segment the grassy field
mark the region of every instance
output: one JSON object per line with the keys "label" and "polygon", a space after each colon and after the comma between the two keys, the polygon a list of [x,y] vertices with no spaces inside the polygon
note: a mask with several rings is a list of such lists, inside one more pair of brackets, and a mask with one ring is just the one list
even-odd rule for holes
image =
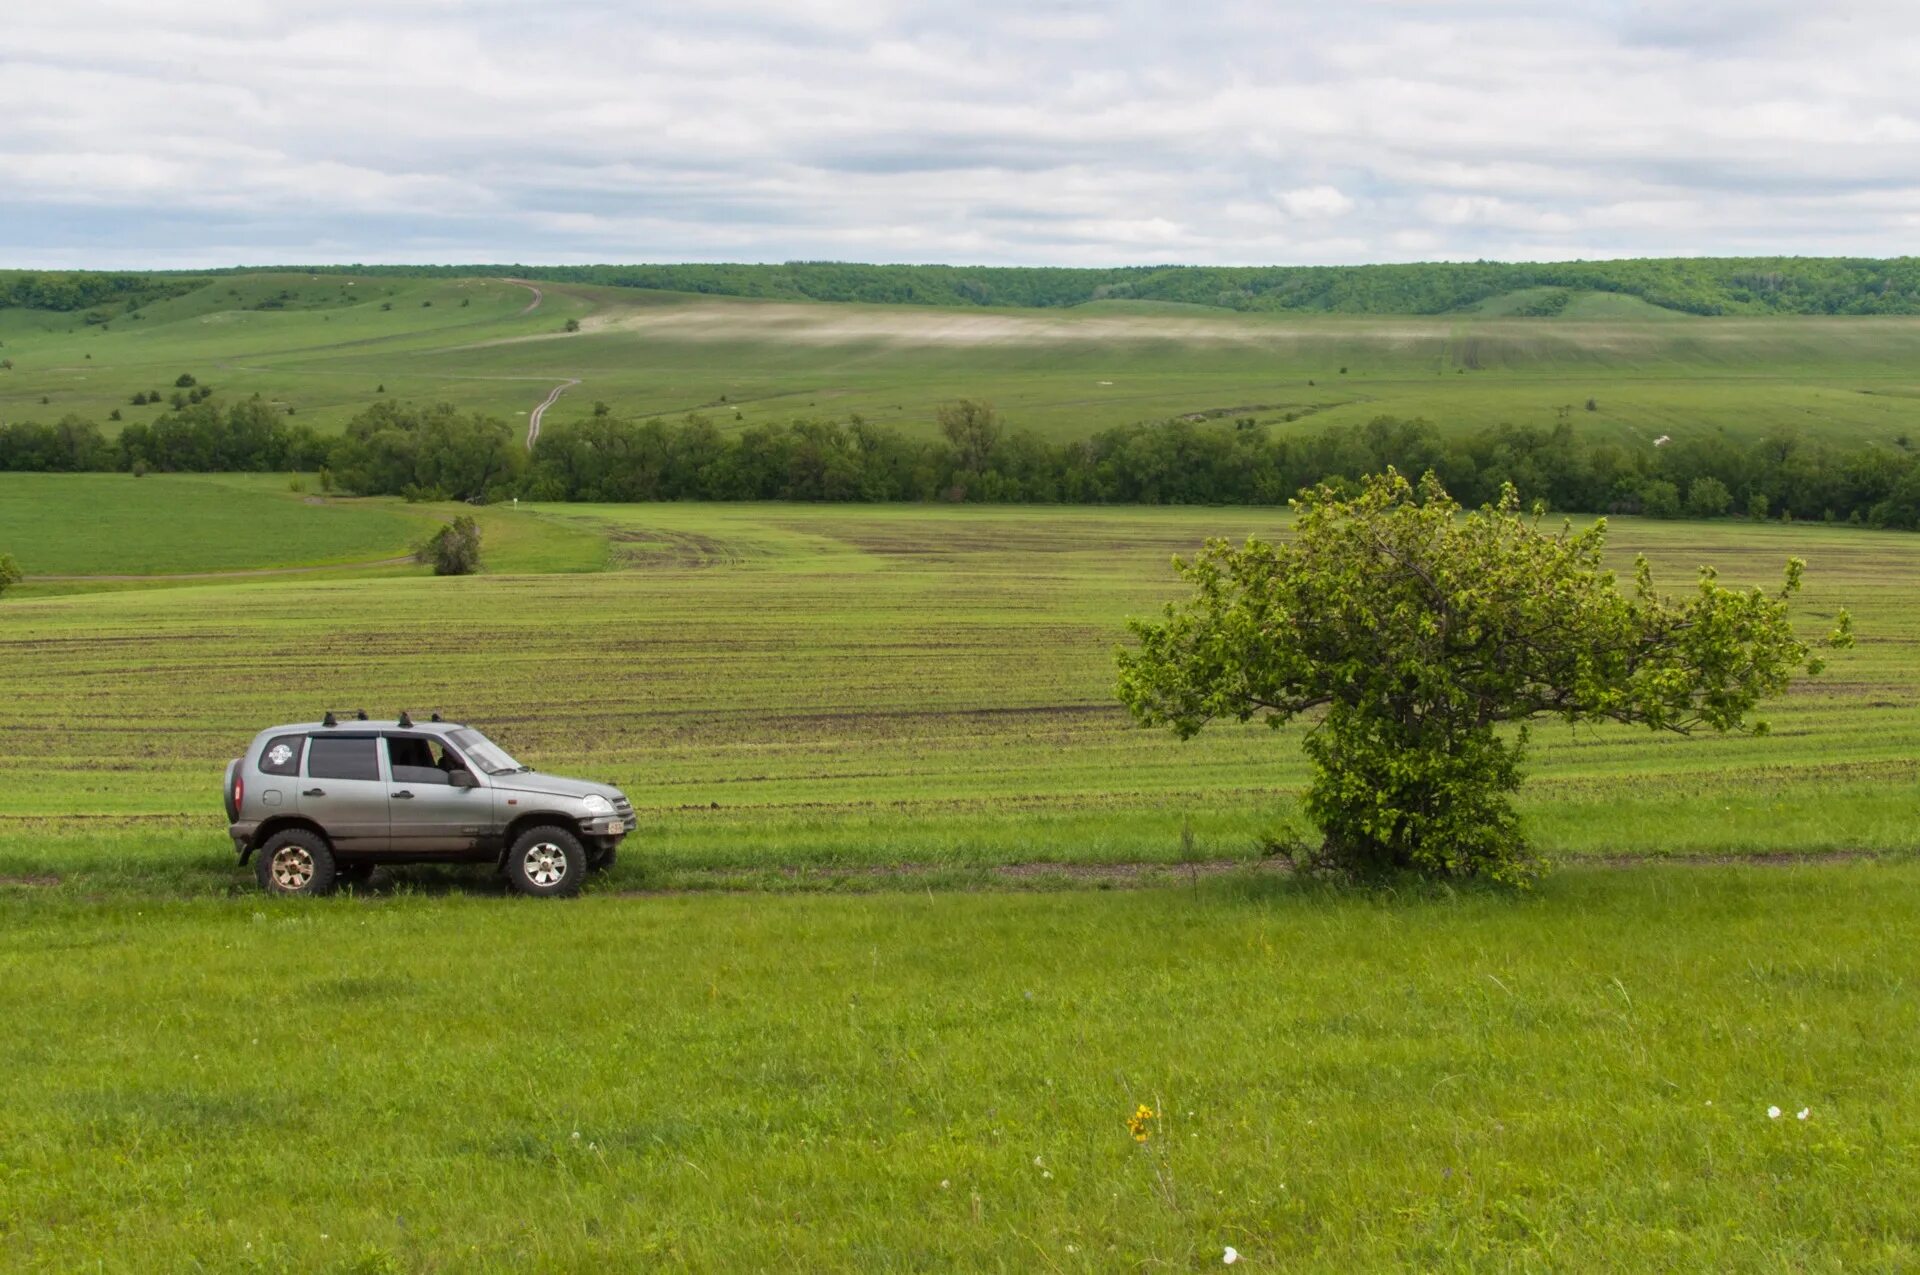
{"label": "grassy field", "polygon": [[[1539,730],[1522,807],[1530,834],[1563,863],[1533,894],[1441,890],[1359,894],[1292,879],[1257,860],[1256,836],[1288,817],[1305,778],[1297,729],[1221,728],[1189,744],[1128,726],[1110,691],[1122,623],[1177,592],[1167,559],[1210,534],[1287,533],[1274,510],[731,506],[485,507],[322,499],[278,477],[198,478],[0,476],[0,539],[42,576],[0,602],[0,1172],[0,1268],[12,1270],[1208,1269],[1232,1246],[1248,1269],[1906,1270],[1920,1262],[1914,923],[1920,919],[1920,560],[1906,535],[1778,524],[1616,522],[1616,553],[1646,552],[1674,591],[1706,560],[1733,580],[1772,583],[1789,553],[1808,559],[1807,628],[1851,608],[1861,644],[1774,709],[1770,737],[1681,740],[1622,730]],[[291,903],[259,897],[223,839],[219,769],[262,724],[358,706],[444,710],[484,726],[531,763],[620,782],[643,814],[619,866],[567,905],[510,900],[483,870],[393,870],[357,894]],[[453,580],[382,560],[457,511],[482,518],[491,573]],[[1741,866],[1714,856],[1859,851],[1819,865]],[[1143,1103],[1156,1113],[1137,1143],[1126,1120]],[[317,575],[230,574],[319,562]]]}
{"label": "grassy field", "polygon": [[[556,907],[467,898],[91,901],[0,890],[0,1053],[10,1100],[0,1108],[0,1265],[12,1270],[1137,1270],[1217,1268],[1230,1244],[1252,1270],[1907,1270],[1920,1262],[1920,1079],[1912,864],[1791,869],[1570,869],[1527,901],[1492,895],[1376,898],[1242,879],[1132,894],[600,897]],[[1138,1144],[1125,1121],[1143,1103],[1156,1113]]]}
{"label": "grassy field", "polygon": [[[761,884],[802,868],[829,884],[905,863],[963,879],[998,865],[1251,859],[1259,834],[1288,819],[1307,777],[1298,732],[1224,725],[1189,743],[1131,727],[1112,697],[1112,653],[1128,616],[1148,613],[1178,589],[1166,561],[1210,534],[1285,533],[1274,511],[650,505],[485,510],[498,575],[437,581],[406,565],[363,579],[298,577],[8,598],[0,623],[0,873],[217,894],[238,880],[221,837],[216,775],[261,725],[339,708],[438,710],[486,726],[526,761],[619,782],[643,812],[644,830],[615,885]],[[1643,550],[1675,592],[1708,560],[1729,580],[1772,584],[1789,554],[1809,561],[1802,622],[1818,632],[1841,605],[1854,611],[1861,645],[1771,711],[1771,736],[1683,739],[1618,728],[1538,727],[1522,806],[1532,836],[1557,856],[1690,855],[1920,848],[1919,562],[1908,536],[1846,529],[1618,520],[1614,543],[1623,565]],[[452,509],[355,500],[342,517],[446,517]]]}
{"label": "grassy field", "polygon": [[1920,318],[1689,318],[1626,297],[1585,294],[1557,318],[1514,318],[1497,297],[1478,312],[1435,317],[1245,315],[1166,303],[1099,302],[1067,310],[969,310],[759,301],[556,284],[520,285],[496,279],[347,278],[268,274],[236,276],[97,327],[72,315],[0,310],[0,353],[16,365],[0,375],[0,420],[55,419],[67,413],[147,421],[165,408],[131,406],[134,392],[166,390],[184,370],[229,395],[259,393],[329,430],[381,395],[445,401],[519,420],[559,381],[580,378],[546,418],[557,425],[605,400],[620,417],[706,412],[724,426],[853,412],[915,432],[931,432],[935,405],[962,395],[996,400],[1012,423],[1057,438],[1081,437],[1108,426],[1197,412],[1255,417],[1277,431],[1360,423],[1382,413],[1427,417],[1448,428],[1550,423],[1564,407],[1582,429],[1631,443],[1719,428],[1745,438],[1782,426],[1850,442],[1887,441],[1920,431]]}

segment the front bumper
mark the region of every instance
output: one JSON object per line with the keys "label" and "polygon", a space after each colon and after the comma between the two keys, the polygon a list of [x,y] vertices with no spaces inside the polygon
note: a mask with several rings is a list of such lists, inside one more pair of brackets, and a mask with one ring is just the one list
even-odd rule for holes
{"label": "front bumper", "polygon": [[635,830],[635,813],[630,801],[622,795],[615,798],[613,811],[610,815],[584,817],[578,822],[583,835],[607,841],[616,841]]}

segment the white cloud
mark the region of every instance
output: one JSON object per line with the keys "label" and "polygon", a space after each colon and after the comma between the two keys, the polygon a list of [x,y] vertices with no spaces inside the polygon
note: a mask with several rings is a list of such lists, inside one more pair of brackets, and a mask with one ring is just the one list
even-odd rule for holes
{"label": "white cloud", "polygon": [[1278,196],[1278,203],[1292,216],[1305,219],[1340,217],[1353,210],[1355,202],[1335,187],[1327,184],[1285,191]]}
{"label": "white cloud", "polygon": [[139,265],[321,260],[660,260],[816,257],[1042,263],[1287,262],[1702,252],[1908,252],[1920,179],[1920,7],[1876,0],[1814,6],[1709,0],[1688,6],[1575,6],[1540,0],[1366,0],[1346,6],[1230,0],[1208,6],[983,0],[962,7],[891,0],[678,0],[634,9],[593,0],[243,0],[65,0],[12,14],[0,58],[0,265]]}

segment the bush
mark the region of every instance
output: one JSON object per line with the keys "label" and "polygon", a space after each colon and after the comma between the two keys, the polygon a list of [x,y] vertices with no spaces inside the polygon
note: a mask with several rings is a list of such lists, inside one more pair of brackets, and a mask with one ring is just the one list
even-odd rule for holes
{"label": "bush", "polygon": [[434,536],[416,550],[415,561],[431,565],[436,576],[463,575],[475,573],[481,568],[481,534],[475,519],[462,514],[441,528]]}
{"label": "bush", "polygon": [[0,554],[0,595],[4,594],[8,589],[22,582],[24,575],[13,556],[9,554]]}
{"label": "bush", "polygon": [[192,374],[183,372],[176,379],[174,383],[177,388],[186,388],[193,387],[196,383],[196,379]]}

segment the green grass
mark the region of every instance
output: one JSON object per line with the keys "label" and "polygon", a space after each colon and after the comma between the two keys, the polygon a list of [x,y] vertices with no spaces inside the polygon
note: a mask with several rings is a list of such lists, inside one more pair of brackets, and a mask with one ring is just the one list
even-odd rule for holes
{"label": "green grass", "polygon": [[11,552],[29,575],[87,575],[188,573],[364,562],[403,553],[432,526],[429,519],[396,506],[290,492],[285,477],[91,474],[0,474],[0,552]]}
{"label": "green grass", "polygon": [[[1177,592],[1166,558],[1211,534],[1286,534],[1275,511],[646,505],[481,508],[490,575],[439,580],[408,564],[283,577],[30,584],[0,610],[0,1269],[133,1270],[1212,1268],[1231,1244],[1251,1269],[1906,1269],[1920,1262],[1915,921],[1920,891],[1920,562],[1904,535],[1804,526],[1617,521],[1616,553],[1646,552],[1674,591],[1706,560],[1732,581],[1772,582],[1789,553],[1808,559],[1807,629],[1851,607],[1861,645],[1774,709],[1770,737],[1680,740],[1620,729],[1538,729],[1522,811],[1533,839],[1565,862],[1535,891],[1340,892],[1259,868],[1254,838],[1290,814],[1305,777],[1298,729],[1218,728],[1189,743],[1129,727],[1110,691],[1121,624]],[[263,724],[358,706],[446,710],[486,727],[531,763],[619,781],[642,811],[619,866],[569,904],[513,901],[483,869],[391,869],[357,895],[292,903],[259,897],[223,838],[220,769]],[[325,518],[335,561],[467,509],[378,499],[310,505],[281,478],[6,478],[0,511],[78,575],[147,560],[164,572],[256,568],[278,560],[242,515]],[[1704,855],[1863,850],[1877,859],[1762,868],[1702,863]],[[1145,1145],[1124,1124],[1140,1102],[1159,1112]],[[148,501],[105,531],[101,504]]]}
{"label": "green grass", "polygon": [[117,585],[136,587],[226,573],[279,572],[325,567],[328,578],[423,574],[425,569],[390,564],[446,521],[464,512],[481,522],[488,567],[501,572],[563,572],[600,570],[607,561],[607,537],[557,517],[518,516],[510,507],[479,508],[444,502],[411,503],[320,494],[313,475],[222,474],[216,475],[0,474],[0,553],[12,553],[29,577],[23,596],[63,594]]}
{"label": "green grass", "polygon": [[[556,907],[468,897],[96,902],[0,890],[0,1067],[0,1264],[14,1270],[1204,1269],[1234,1245],[1252,1270],[1905,1270],[1920,1262],[1915,903],[1920,867],[1859,865],[1810,869],[1569,870],[1528,901],[1501,896],[1362,897],[1243,880],[1123,894],[596,898]],[[1146,1144],[1131,1141],[1124,1121],[1143,1102],[1158,1112]]]}
{"label": "green grass", "polygon": [[[828,872],[908,862],[963,873],[999,863],[1150,862],[1253,857],[1259,834],[1290,818],[1308,777],[1299,733],[1225,724],[1188,743],[1132,727],[1112,696],[1112,653],[1129,615],[1147,614],[1178,590],[1166,560],[1210,534],[1283,533],[1285,518],[1270,511],[652,505],[487,509],[489,543],[510,560],[613,571],[435,580],[410,567],[370,579],[294,578],[7,600],[0,610],[0,874],[54,873],[73,882],[202,892],[238,879],[220,833],[218,774],[258,728],[331,708],[438,709],[489,728],[526,761],[619,782],[643,812],[642,831],[615,880],[635,885],[716,882],[798,866]],[[1553,855],[1704,855],[1773,851],[1920,850],[1920,667],[1920,565],[1906,536],[1845,529],[1618,520],[1613,541],[1621,564],[1645,550],[1667,589],[1686,589],[1698,564],[1712,561],[1729,581],[1773,584],[1789,554],[1809,561],[1801,621],[1819,632],[1843,604],[1855,613],[1861,645],[1768,712],[1770,736],[1683,739],[1621,728],[1536,727],[1521,807],[1535,841]]]}
{"label": "green grass", "polygon": [[[562,378],[581,378],[546,418],[553,424],[587,414],[598,399],[626,418],[705,411],[724,426],[848,412],[928,435],[938,403],[965,395],[996,400],[1014,425],[1064,439],[1139,420],[1210,411],[1253,416],[1276,430],[1357,424],[1383,413],[1427,417],[1452,430],[1498,423],[1547,424],[1568,407],[1578,428],[1634,445],[1720,428],[1743,439],[1784,427],[1848,442],[1887,442],[1920,429],[1920,318],[1686,317],[1622,295],[1579,292],[1557,318],[1513,318],[1499,312],[1530,300],[1532,292],[1490,299],[1483,312],[1432,317],[1242,314],[1155,302],[1103,302],[1067,310],[949,309],[762,301],[547,283],[532,314],[528,288],[498,280],[284,275],[231,276],[99,329],[71,316],[0,310],[0,345],[17,366],[0,375],[0,419],[55,419],[66,413],[147,421],[166,409],[129,405],[133,392],[170,387],[185,370],[229,395],[260,393],[321,429],[334,429],[378,395],[446,401],[518,421]],[[560,331],[570,317],[584,323],[577,335]],[[283,309],[255,309],[288,293]]]}

